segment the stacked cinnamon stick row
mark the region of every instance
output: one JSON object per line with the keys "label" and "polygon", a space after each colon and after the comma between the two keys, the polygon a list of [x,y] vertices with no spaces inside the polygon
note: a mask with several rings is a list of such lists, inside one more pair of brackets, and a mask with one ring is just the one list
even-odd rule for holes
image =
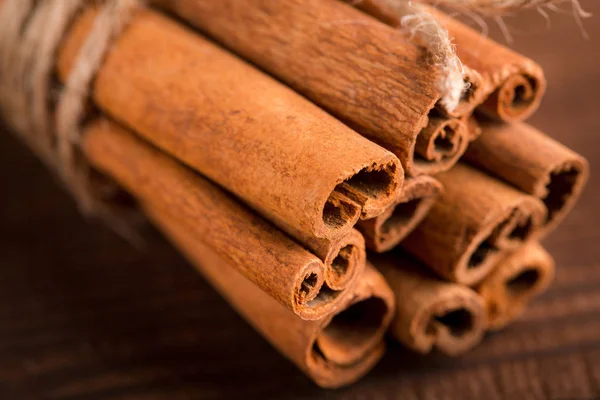
{"label": "stacked cinnamon stick row", "polygon": [[[387,255],[373,255],[369,258],[383,273],[398,297],[398,311],[392,329],[396,337],[414,350],[425,353],[435,347],[446,354],[457,354],[469,349],[481,339],[483,331],[502,328],[520,315],[529,301],[549,287],[554,275],[554,261],[538,242],[555,229],[576,202],[588,178],[588,166],[585,159],[522,121],[536,110],[545,87],[543,72],[534,62],[497,44],[438,12],[431,10],[455,38],[458,54],[466,67],[481,76],[479,92],[473,96],[484,99],[467,122],[472,140],[461,161],[451,168],[432,177],[416,176],[407,179],[397,205],[379,217],[359,223],[369,248],[378,254],[397,248]],[[387,5],[386,0],[364,0],[357,6],[391,26],[400,27],[400,19]],[[437,288],[421,294],[415,287],[436,284]],[[428,267],[438,278],[423,273],[423,266]]]}
{"label": "stacked cinnamon stick row", "polygon": [[[545,288],[552,278],[553,262],[537,241],[557,225],[576,200],[587,177],[587,164],[581,157],[525,124],[514,122],[529,116],[538,106],[546,82],[537,64],[479,35],[451,19],[436,13],[456,39],[458,53],[465,65],[464,80],[471,85],[456,109],[446,110],[439,101],[439,70],[427,60],[427,51],[412,43],[397,27],[399,19],[379,0],[348,4],[340,0],[152,0],[157,9],[139,8],[113,43],[93,81],[91,100],[101,115],[94,113],[82,128],[81,151],[91,166],[120,185],[242,316],[321,387],[343,386],[363,376],[384,354],[384,334],[389,328],[396,338],[417,351],[426,352],[434,348],[455,355],[477,344],[486,329],[498,328],[516,316],[531,297]],[[67,83],[99,13],[96,2],[82,9],[66,32],[56,58],[57,78]],[[475,119],[474,110],[491,120]],[[176,21],[184,18],[196,31]]]}

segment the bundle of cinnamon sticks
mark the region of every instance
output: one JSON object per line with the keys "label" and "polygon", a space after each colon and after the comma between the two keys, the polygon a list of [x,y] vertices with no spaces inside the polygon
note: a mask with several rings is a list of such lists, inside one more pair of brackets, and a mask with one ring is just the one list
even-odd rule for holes
{"label": "bundle of cinnamon sticks", "polygon": [[[153,0],[144,6],[132,0],[82,1],[44,1],[0,0],[0,23],[11,20],[0,42],[0,105],[6,122],[56,171],[87,211],[108,218],[114,225],[131,227],[131,216],[141,210],[249,323],[318,385],[331,388],[349,384],[367,373],[384,354],[386,332],[416,352],[438,351],[455,356],[475,346],[488,330],[497,330],[519,317],[528,303],[551,284],[555,262],[538,242],[557,227],[576,202],[589,175],[586,160],[523,121],[537,109],[547,84],[537,63],[495,42],[437,10],[430,11],[451,35],[464,68],[465,92],[454,110],[442,105],[438,82],[442,74],[427,52],[400,29],[402,17],[386,0]],[[65,96],[49,96],[56,89]]]}

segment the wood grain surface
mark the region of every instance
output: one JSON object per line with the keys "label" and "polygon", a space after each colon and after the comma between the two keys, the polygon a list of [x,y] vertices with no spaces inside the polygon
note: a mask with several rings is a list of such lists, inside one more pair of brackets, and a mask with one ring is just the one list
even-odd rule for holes
{"label": "wood grain surface", "polygon": [[[6,132],[0,132],[0,375],[0,400],[58,399],[215,399],[219,398],[446,399],[529,399],[584,400],[600,398],[600,234],[596,224],[600,224],[600,130],[599,115],[600,103],[600,25],[596,18],[585,24],[592,40],[584,40],[570,15],[553,15],[551,31],[545,31],[543,18],[534,13],[523,19],[506,19],[515,37],[514,47],[540,62],[546,71],[550,88],[540,111],[531,122],[590,159],[592,177],[580,203],[560,228],[544,242],[557,261],[557,280],[550,292],[535,301],[522,319],[501,332],[487,336],[481,346],[461,358],[451,359],[438,355],[418,356],[393,343],[381,364],[357,385],[334,391],[321,391],[255,333],[156,232],[150,232],[144,249],[135,249],[101,225],[88,223],[78,214],[75,204],[27,149]],[[582,1],[587,8],[600,14],[598,1]]]}

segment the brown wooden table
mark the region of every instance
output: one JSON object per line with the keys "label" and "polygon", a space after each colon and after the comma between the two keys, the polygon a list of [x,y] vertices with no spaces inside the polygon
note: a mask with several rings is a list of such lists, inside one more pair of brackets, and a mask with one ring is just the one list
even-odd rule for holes
{"label": "brown wooden table", "polygon": [[[570,16],[554,16],[552,30],[546,33],[541,16],[530,14],[529,19],[507,20],[515,37],[515,46],[543,64],[551,85],[541,110],[531,121],[590,159],[593,175],[580,203],[560,229],[544,242],[559,264],[557,280],[551,291],[536,301],[523,319],[502,332],[488,336],[482,345],[462,358],[450,359],[438,355],[419,357],[392,343],[382,363],[360,383],[342,390],[326,391],[318,389],[253,331],[157,233],[151,233],[145,249],[137,250],[102,226],[87,223],[78,214],[74,202],[65,194],[29,151],[5,132],[0,133],[0,400],[56,399],[170,399],[253,398],[299,398],[310,397],[375,399],[600,399],[600,175],[598,168],[600,145],[600,24],[597,19],[585,24],[593,40],[585,41]],[[600,3],[590,0],[583,4],[600,15]]]}

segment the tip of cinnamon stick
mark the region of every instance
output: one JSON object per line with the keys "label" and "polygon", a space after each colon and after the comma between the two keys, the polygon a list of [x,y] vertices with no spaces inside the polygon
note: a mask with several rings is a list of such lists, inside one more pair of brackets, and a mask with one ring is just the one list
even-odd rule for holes
{"label": "tip of cinnamon stick", "polygon": [[415,147],[414,164],[412,175],[417,175],[424,174],[431,175],[449,170],[455,165],[466,150],[470,139],[469,130],[466,123],[462,120],[431,115],[428,124],[419,134],[416,139]]}
{"label": "tip of cinnamon stick", "polygon": [[524,120],[531,116],[538,108],[545,91],[545,83],[543,77],[525,74],[516,74],[511,76],[495,91],[491,94],[479,108],[482,111],[490,117],[507,122],[515,122]]}
{"label": "tip of cinnamon stick", "polygon": [[449,298],[440,297],[439,301],[424,312],[424,318],[415,321],[419,326],[415,334],[415,349],[421,352],[429,352],[434,348],[447,355],[453,356],[461,354],[475,346],[482,339],[485,328],[485,311],[482,299],[474,292],[469,289],[457,286]]}
{"label": "tip of cinnamon stick", "polygon": [[372,220],[362,221],[358,225],[360,230],[364,233],[367,244],[371,250],[378,252],[389,251],[397,245],[424,219],[443,189],[441,184],[435,179],[424,174],[407,180],[396,204],[390,207],[386,212]]}
{"label": "tip of cinnamon stick", "polygon": [[371,297],[356,303],[333,317],[331,321],[323,330],[316,340],[314,346],[314,350],[328,360],[340,366],[351,365],[359,361],[369,349],[375,345],[374,341],[379,339],[378,334],[381,330],[386,315],[389,311],[385,301],[376,297]]}
{"label": "tip of cinnamon stick", "polygon": [[398,159],[390,154],[386,159],[372,163],[336,186],[325,206],[323,216],[323,220],[329,229],[345,226],[353,226],[355,222],[355,216],[358,211],[362,220],[372,218],[384,212],[386,208],[394,202],[398,193],[404,182],[404,172]]}
{"label": "tip of cinnamon stick", "polygon": [[589,166],[586,160],[581,157],[575,157],[554,168],[550,173],[544,187],[539,190],[545,194],[541,198],[548,212],[542,235],[546,234],[553,230],[571,210],[577,201],[588,179],[589,173]]}

